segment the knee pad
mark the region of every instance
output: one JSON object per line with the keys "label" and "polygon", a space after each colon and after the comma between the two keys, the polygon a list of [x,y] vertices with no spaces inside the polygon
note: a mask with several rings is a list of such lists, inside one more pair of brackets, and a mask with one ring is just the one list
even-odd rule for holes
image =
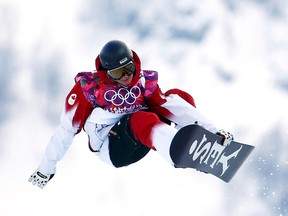
{"label": "knee pad", "polygon": [[152,133],[153,127],[160,124],[164,124],[155,113],[143,111],[139,111],[137,112],[132,114],[130,118],[130,127],[132,132],[137,140],[138,140],[143,144],[149,147],[150,148],[155,149],[152,145]]}

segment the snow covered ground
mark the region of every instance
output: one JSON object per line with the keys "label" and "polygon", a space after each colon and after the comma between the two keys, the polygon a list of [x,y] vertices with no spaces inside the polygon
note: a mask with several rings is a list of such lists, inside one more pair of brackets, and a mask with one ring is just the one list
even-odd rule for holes
{"label": "snow covered ground", "polygon": [[[288,2],[284,0],[213,0],[203,0],[115,1],[111,0],[101,1],[72,1],[0,0],[0,174],[0,215],[11,216],[22,214],[27,215],[124,215],[184,215],[255,216],[288,215],[288,191],[286,186],[288,177],[288,155],[286,148],[288,141],[288,27]],[[193,170],[181,170],[170,167],[155,151],[139,162],[127,168],[115,169],[103,163],[88,150],[86,134],[78,134],[64,158],[58,165],[55,177],[43,190],[34,187],[26,181],[38,164],[48,141],[58,123],[65,95],[73,85],[73,78],[78,71],[94,70],[94,59],[104,44],[111,39],[119,39],[127,42],[141,57],[143,68],[159,70],[160,84],[163,91],[176,87],[186,90],[194,96],[198,109],[219,126],[233,133],[237,140],[255,145],[256,149],[229,185],[213,177]]]}

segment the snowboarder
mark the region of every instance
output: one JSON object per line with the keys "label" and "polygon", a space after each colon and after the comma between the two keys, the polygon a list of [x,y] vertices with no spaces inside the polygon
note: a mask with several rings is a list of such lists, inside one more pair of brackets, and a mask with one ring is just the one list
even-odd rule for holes
{"label": "snowboarder", "polygon": [[[75,135],[79,133],[82,129],[87,133],[89,141],[88,145],[91,151],[98,155],[102,160],[117,168],[127,166],[140,160],[152,149],[160,153],[167,161],[173,165],[169,151],[171,141],[179,129],[190,124],[197,124],[214,133],[221,131],[215,126],[196,109],[193,97],[187,93],[178,89],[172,89],[163,94],[158,85],[158,72],[149,70],[142,70],[139,56],[123,42],[118,40],[113,40],[106,43],[95,60],[96,70],[91,72],[82,72],[76,75],[74,86],[66,98],[64,109],[61,116],[61,124],[57,127],[48,144],[44,155],[38,167],[28,180],[42,189],[55,174],[57,162],[61,159],[72,142]],[[225,137],[225,142],[229,143],[233,138],[232,134],[223,132],[219,132]],[[170,122],[174,123],[172,128]]]}

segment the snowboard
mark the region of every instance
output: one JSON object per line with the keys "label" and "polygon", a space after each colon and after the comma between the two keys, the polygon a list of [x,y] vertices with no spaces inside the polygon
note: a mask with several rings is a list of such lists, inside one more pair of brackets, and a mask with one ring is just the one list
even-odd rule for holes
{"label": "snowboard", "polygon": [[253,146],[234,141],[232,141],[228,146],[223,146],[224,137],[213,133],[196,124],[194,125],[189,125],[184,127],[179,130],[173,139],[171,144],[170,151],[171,158],[175,165],[175,167],[184,168],[193,168],[200,171],[211,174],[226,182],[230,181],[255,147]]}

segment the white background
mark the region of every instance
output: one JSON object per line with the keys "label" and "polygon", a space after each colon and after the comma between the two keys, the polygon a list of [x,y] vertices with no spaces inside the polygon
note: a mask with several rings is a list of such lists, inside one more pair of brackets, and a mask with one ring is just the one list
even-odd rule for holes
{"label": "white background", "polygon": [[[284,0],[268,0],[264,1],[250,0],[241,1],[231,0],[185,0],[133,1],[45,0],[0,0],[0,186],[0,215],[80,215],[183,215],[256,216],[287,215],[287,199],[288,155],[286,150],[288,142],[287,112],[288,108],[288,3]],[[58,124],[65,96],[73,85],[74,76],[79,72],[93,70],[95,58],[104,44],[111,39],[121,39],[140,55],[143,69],[153,69],[159,72],[159,84],[163,91],[177,87],[189,92],[195,97],[197,108],[216,124],[232,133],[237,140],[255,145],[256,149],[229,185],[211,176],[191,170],[174,169],[154,151],[141,161],[127,168],[115,169],[103,163],[88,150],[86,134],[79,134],[63,159],[58,165],[55,177],[43,190],[33,186],[27,181],[31,173],[36,169],[51,135]]]}

